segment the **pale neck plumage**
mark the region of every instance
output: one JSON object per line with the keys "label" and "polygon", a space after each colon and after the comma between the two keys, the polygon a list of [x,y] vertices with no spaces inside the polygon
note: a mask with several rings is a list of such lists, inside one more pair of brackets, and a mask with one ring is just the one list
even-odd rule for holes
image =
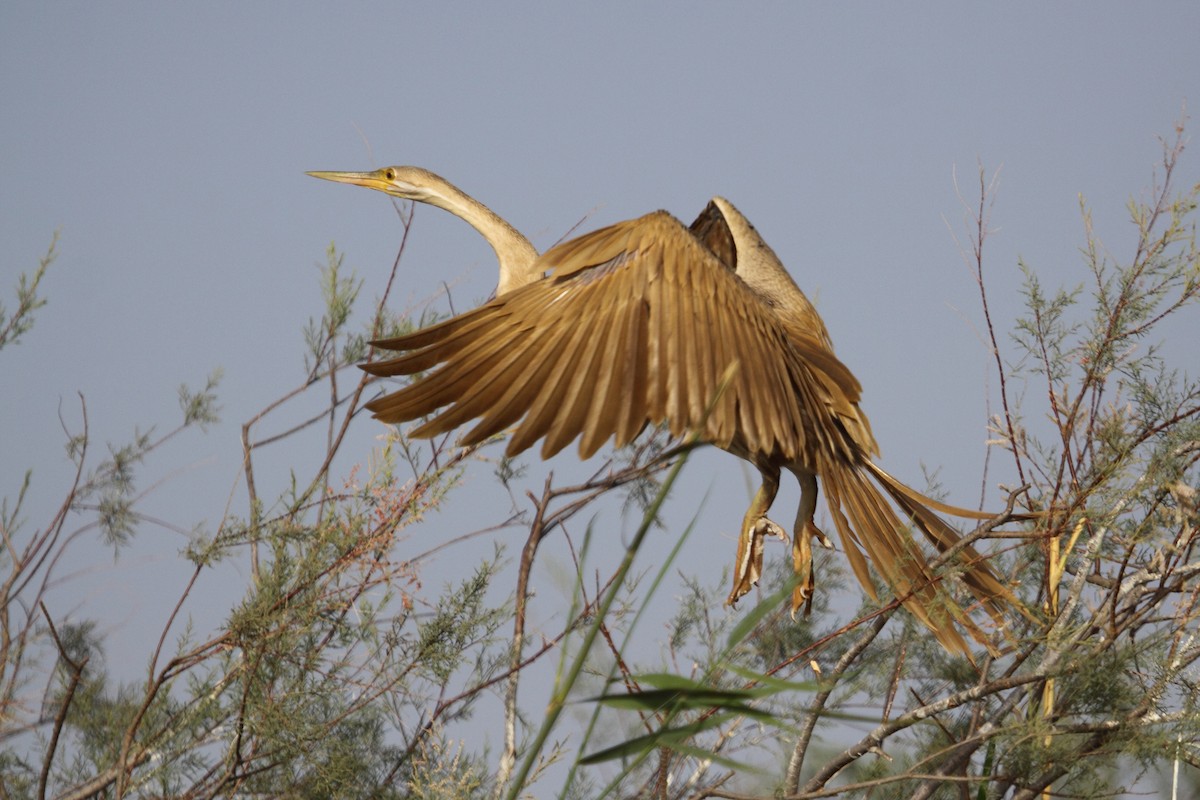
{"label": "pale neck plumage", "polygon": [[439,207],[461,218],[477,230],[493,248],[499,262],[500,273],[496,294],[500,296],[541,277],[541,271],[534,268],[539,253],[524,236],[506,221],[487,207],[440,177],[436,186],[427,187],[427,193],[414,198]]}

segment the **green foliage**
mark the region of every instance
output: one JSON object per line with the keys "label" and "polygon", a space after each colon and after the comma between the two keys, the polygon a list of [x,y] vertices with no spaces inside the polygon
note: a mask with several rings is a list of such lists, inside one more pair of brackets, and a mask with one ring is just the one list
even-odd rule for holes
{"label": "green foliage", "polygon": [[10,314],[0,302],[0,350],[9,344],[16,344],[24,334],[32,329],[34,322],[34,313],[46,304],[46,299],[38,294],[39,286],[49,267],[57,257],[56,250],[60,232],[55,231],[46,253],[41,258],[31,277],[24,272],[19,275],[16,291],[16,307]]}
{"label": "green foliage", "polygon": [[[102,616],[54,620],[41,600],[59,586],[53,572],[82,534],[94,528],[113,547],[125,550],[148,520],[139,508],[147,493],[139,484],[147,458],[188,429],[218,425],[218,369],[198,391],[180,387],[181,425],[165,435],[139,430],[94,464],[85,406],[82,429],[68,434],[67,453],[79,471],[59,515],[48,526],[30,531],[24,524],[29,474],[12,504],[5,498],[2,512],[10,578],[4,584],[4,696],[3,795],[9,797],[80,791],[92,784],[107,792],[174,796],[249,792],[292,797],[408,797],[396,781],[404,775],[414,786],[483,786],[485,774],[473,756],[459,757],[454,768],[419,760],[445,743],[436,730],[468,715],[481,684],[500,659],[494,634],[509,613],[485,604],[500,556],[484,559],[474,577],[439,594],[422,591],[417,565],[391,556],[404,528],[437,506],[461,477],[463,455],[411,456],[415,479],[398,480],[390,444],[365,482],[351,474],[339,489],[330,484],[327,469],[339,441],[334,437],[317,473],[301,481],[294,471],[289,489],[269,504],[258,496],[253,471],[259,449],[302,432],[311,421],[258,441],[251,432],[299,394],[291,391],[244,426],[249,517],[227,516],[214,535],[194,535],[186,554],[195,567],[194,577],[166,607],[176,607],[161,633],[160,649],[203,583],[202,573],[237,558],[250,567],[244,598],[233,600],[223,629],[202,637],[180,624],[173,654],[153,653],[148,680],[118,683],[103,668]],[[303,386],[335,377],[365,353],[365,336],[347,332],[359,283],[339,276],[342,258],[331,250],[322,283],[326,311],[307,331],[313,357]],[[39,701],[29,671],[48,658],[59,664]],[[465,689],[430,716],[427,701],[458,682]],[[30,707],[46,711],[9,728]],[[344,401],[335,395],[325,416],[331,420]],[[39,306],[27,301],[23,315]]]}
{"label": "green foliage", "polygon": [[472,757],[466,753],[461,743],[456,744],[439,737],[425,740],[408,764],[404,781],[407,787],[406,797],[416,800],[464,800],[487,797],[491,788],[486,765],[482,759]]}
{"label": "green foliage", "polygon": [[206,381],[204,389],[197,392],[192,392],[186,384],[181,384],[178,391],[180,406],[184,415],[183,426],[198,425],[202,430],[206,430],[208,426],[218,424],[220,407],[217,403],[217,397],[216,392],[223,374],[221,368],[216,368],[209,375]]}
{"label": "green foliage", "polygon": [[367,350],[366,338],[359,334],[346,334],[345,330],[350,320],[354,304],[363,283],[352,274],[347,277],[342,276],[343,257],[331,242],[326,251],[326,265],[321,274],[321,288],[324,305],[324,312],[319,320],[310,318],[304,330],[304,338],[306,346],[305,369],[311,380],[318,380],[322,366],[349,364],[362,360]]}
{"label": "green foliage", "polygon": [[[779,609],[791,593],[791,585],[763,601],[730,631],[723,653],[698,680],[665,672],[626,676],[625,680],[640,688],[625,693],[609,694],[593,699],[612,708],[640,711],[643,718],[655,717],[657,722],[652,731],[583,757],[579,763],[586,765],[617,759],[641,760],[660,747],[690,756],[703,758],[742,771],[753,771],[753,767],[725,757],[715,751],[696,746],[694,742],[705,733],[718,733],[733,723],[741,723],[748,719],[779,728],[786,733],[791,729],[777,717],[763,708],[763,701],[777,694],[812,691],[816,685],[778,680],[733,663],[732,656],[765,617]],[[747,681],[746,688],[722,688],[731,678]]]}
{"label": "green foliage", "polygon": [[428,622],[418,622],[415,640],[410,644],[418,654],[416,661],[419,672],[426,674],[431,681],[439,684],[448,681],[454,671],[462,666],[463,656],[481,643],[492,640],[500,624],[507,617],[502,609],[488,609],[485,600],[499,561],[498,552],[496,560],[482,564],[471,578],[464,581],[456,588],[447,589],[446,602],[438,604]]}

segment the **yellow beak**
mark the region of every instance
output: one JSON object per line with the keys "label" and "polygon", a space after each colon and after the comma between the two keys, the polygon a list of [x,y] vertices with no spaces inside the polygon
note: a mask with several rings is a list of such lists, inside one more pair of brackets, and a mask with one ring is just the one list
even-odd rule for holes
{"label": "yellow beak", "polygon": [[386,168],[371,172],[345,172],[323,171],[310,171],[305,174],[321,179],[337,182],[351,184],[386,192],[391,183],[386,177]]}

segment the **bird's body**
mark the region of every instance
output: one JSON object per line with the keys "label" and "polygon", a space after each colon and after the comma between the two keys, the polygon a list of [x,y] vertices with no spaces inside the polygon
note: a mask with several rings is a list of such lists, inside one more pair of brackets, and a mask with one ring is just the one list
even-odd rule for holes
{"label": "bird's body", "polygon": [[[663,210],[586,234],[507,270],[521,277],[505,282],[505,263],[496,297],[480,307],[415,333],[374,343],[401,355],[362,366],[378,377],[429,373],[366,406],[382,421],[400,422],[429,417],[411,434],[430,437],[475,422],[461,440],[467,446],[511,428],[506,453],[516,455],[540,441],[546,459],[578,439],[580,456],[589,457],[608,440],[626,446],[648,425],[665,424],[675,436],[692,434],[754,464],[764,480],[742,522],[730,602],[747,593],[761,574],[763,536],[783,531],[766,517],[785,468],[798,478],[803,492],[793,534],[794,567],[801,578],[793,607],[812,595],[811,538],[826,539],[814,523],[818,477],[824,482],[829,510],[855,575],[874,597],[866,556],[903,603],[952,651],[967,651],[958,626],[983,639],[973,621],[943,590],[907,525],[916,524],[940,550],[952,546],[959,537],[932,509],[982,516],[933,503],[889,476],[870,460],[879,451],[860,403],[860,384],[835,354],[820,316],[754,228],[728,201],[716,197],[689,228]],[[1008,592],[975,550],[961,550],[962,577],[989,613],[998,618]],[[900,516],[875,484],[902,510]]]}

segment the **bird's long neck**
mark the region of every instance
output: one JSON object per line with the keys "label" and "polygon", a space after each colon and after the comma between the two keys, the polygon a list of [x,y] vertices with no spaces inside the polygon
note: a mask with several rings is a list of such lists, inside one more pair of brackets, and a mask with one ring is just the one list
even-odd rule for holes
{"label": "bird's long neck", "polygon": [[458,216],[471,225],[481,234],[493,249],[499,261],[500,275],[496,291],[498,297],[521,286],[539,279],[542,273],[534,267],[539,254],[530,242],[515,228],[489,208],[446,182],[441,191],[423,199]]}

